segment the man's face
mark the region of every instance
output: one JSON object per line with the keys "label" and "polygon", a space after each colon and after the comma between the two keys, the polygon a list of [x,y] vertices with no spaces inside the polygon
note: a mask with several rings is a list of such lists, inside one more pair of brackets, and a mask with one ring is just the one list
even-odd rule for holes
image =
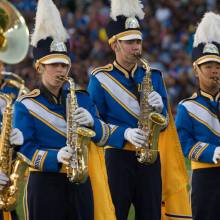
{"label": "man's face", "polygon": [[116,58],[118,59],[118,58],[124,62],[131,64],[135,64],[137,61],[137,55],[140,55],[142,51],[142,40],[136,39],[132,40],[126,40],[120,41],[120,40],[116,42],[115,49]]}
{"label": "man's face", "polygon": [[220,64],[216,62],[209,62],[202,64],[199,66],[200,70],[198,73],[199,82],[200,84],[200,88],[203,89],[208,90],[219,86],[220,74]]}

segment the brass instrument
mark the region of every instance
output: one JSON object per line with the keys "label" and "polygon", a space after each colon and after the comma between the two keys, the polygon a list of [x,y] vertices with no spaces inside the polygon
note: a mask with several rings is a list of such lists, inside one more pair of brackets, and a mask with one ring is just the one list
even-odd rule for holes
{"label": "brass instrument", "polygon": [[29,32],[24,19],[18,11],[12,4],[5,0],[1,0],[0,3],[0,61],[1,61],[8,64],[13,64],[18,63],[24,59],[28,51],[29,45]]}
{"label": "brass instrument", "polygon": [[144,68],[146,73],[141,84],[140,108],[140,115],[138,123],[138,128],[139,128],[144,131],[147,137],[145,144],[141,148],[137,148],[136,150],[137,160],[141,163],[149,164],[153,164],[156,161],[158,153],[158,142],[160,131],[165,125],[166,127],[166,119],[163,115],[156,112],[154,110],[149,104],[148,101],[148,96],[153,90],[152,82],[151,77],[151,71],[150,67],[148,63],[144,58],[138,57],[138,58],[143,65]]}
{"label": "brass instrument", "polygon": [[217,83],[220,84],[220,78],[216,76],[214,77],[209,77]]}
{"label": "brass instrument", "polygon": [[4,100],[6,103],[6,107],[3,114],[2,127],[0,139],[0,172],[4,173],[9,177],[10,181],[8,185],[1,191],[0,192],[0,209],[7,210],[5,211],[10,211],[14,209],[18,200],[19,192],[18,188],[19,189],[21,182],[22,176],[26,167],[22,160],[18,159],[15,162],[14,166],[12,166],[13,149],[10,145],[10,141],[9,140],[10,134],[12,127],[12,103],[13,101],[10,95],[0,93],[0,98]]}
{"label": "brass instrument", "polygon": [[[5,80],[5,83],[9,84],[19,89],[18,96],[26,94],[31,91],[25,86],[25,82],[21,77],[14,73],[10,72],[1,72],[0,74],[1,74],[5,77],[4,82]],[[11,78],[6,78],[9,77]]]}
{"label": "brass instrument", "polygon": [[[75,111],[78,107],[77,98],[75,92],[75,84],[72,78],[66,76],[65,80],[69,82],[70,88],[70,92],[67,98],[67,146],[71,147],[73,150],[73,154],[69,161],[68,160],[69,164],[66,168],[67,172],[67,176],[71,182],[77,183],[81,183],[85,182],[88,176],[88,145],[90,141],[91,137],[95,136],[95,132],[93,130],[83,127],[79,127],[77,123],[74,120],[74,113]],[[74,168],[70,166],[70,162],[74,162]]]}

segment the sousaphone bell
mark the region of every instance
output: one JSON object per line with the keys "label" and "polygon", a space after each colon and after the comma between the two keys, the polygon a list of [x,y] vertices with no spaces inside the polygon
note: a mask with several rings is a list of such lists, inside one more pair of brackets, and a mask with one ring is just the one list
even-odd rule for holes
{"label": "sousaphone bell", "polygon": [[4,0],[0,0],[0,61],[1,61],[7,64],[15,64],[21,62],[25,57],[28,51],[29,45],[29,31],[27,27],[24,19],[17,9],[10,3],[8,1]]}

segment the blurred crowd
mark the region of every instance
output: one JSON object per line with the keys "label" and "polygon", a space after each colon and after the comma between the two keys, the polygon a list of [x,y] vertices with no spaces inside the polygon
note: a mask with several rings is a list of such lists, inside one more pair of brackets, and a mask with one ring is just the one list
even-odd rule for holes
{"label": "blurred crowd", "polygon": [[[152,67],[160,69],[163,73],[173,112],[175,113],[177,103],[184,98],[189,97],[196,88],[197,83],[192,70],[191,57],[192,45],[195,28],[204,13],[209,10],[219,12],[219,0],[142,0],[145,7],[146,14],[142,23],[143,27],[143,56],[148,59]],[[109,63],[114,59],[113,54],[107,42],[107,38],[105,30],[106,25],[109,19],[109,0],[54,0],[60,11],[63,22],[69,33],[72,52],[72,67],[71,74],[81,86],[86,87],[90,76],[91,70],[96,67],[105,65]],[[16,65],[7,66],[6,70],[19,74],[26,81],[26,85],[32,90],[38,83],[38,77],[33,67],[31,48],[28,54],[24,61]],[[11,2],[21,13],[24,17],[31,34],[33,30],[34,20],[36,10],[36,0],[12,0]]]}

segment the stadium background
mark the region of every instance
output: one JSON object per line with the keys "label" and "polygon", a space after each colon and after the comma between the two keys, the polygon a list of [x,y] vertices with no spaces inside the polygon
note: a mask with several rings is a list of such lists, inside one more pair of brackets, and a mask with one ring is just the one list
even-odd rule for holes
{"label": "stadium background", "polygon": [[[142,23],[143,29],[143,54],[149,61],[152,67],[160,69],[163,73],[174,116],[177,103],[184,98],[189,97],[196,89],[196,80],[193,74],[191,62],[191,54],[194,30],[205,11],[211,11],[220,12],[220,0],[142,0],[145,7],[145,17]],[[72,67],[71,74],[74,78],[81,86],[86,87],[92,69],[99,66],[106,65],[114,59],[112,51],[108,45],[105,31],[105,27],[109,19],[109,0],[54,0],[60,11],[64,25],[69,32],[72,52]],[[38,77],[33,67],[32,54],[30,49],[28,55],[21,63],[14,65],[6,66],[6,70],[20,75],[26,82],[27,87],[31,89],[35,88],[38,83]],[[24,17],[31,34],[33,29],[37,0],[12,0],[11,2],[21,13]],[[129,220],[134,219],[134,214],[131,208]]]}
{"label": "stadium background", "polygon": [[[142,23],[144,39],[143,41],[144,55],[150,62],[152,67],[160,69],[163,72],[172,106],[172,109],[175,115],[176,105],[181,99],[189,96],[196,88],[196,82],[193,74],[190,57],[192,47],[193,35],[196,25],[205,11],[210,10],[219,11],[220,7],[220,0],[142,0],[145,7],[146,16]],[[60,11],[63,22],[69,33],[72,51],[72,57],[73,63],[71,73],[79,84],[86,87],[91,70],[95,67],[105,65],[112,61],[113,55],[111,50],[106,41],[105,27],[109,18],[109,0],[54,0]],[[27,86],[32,89],[38,84],[38,78],[33,67],[31,49],[25,60],[17,65],[6,66],[7,70],[18,74],[25,79]],[[36,6],[37,0],[12,0],[11,2],[23,15],[27,23],[31,34],[33,29]]]}

